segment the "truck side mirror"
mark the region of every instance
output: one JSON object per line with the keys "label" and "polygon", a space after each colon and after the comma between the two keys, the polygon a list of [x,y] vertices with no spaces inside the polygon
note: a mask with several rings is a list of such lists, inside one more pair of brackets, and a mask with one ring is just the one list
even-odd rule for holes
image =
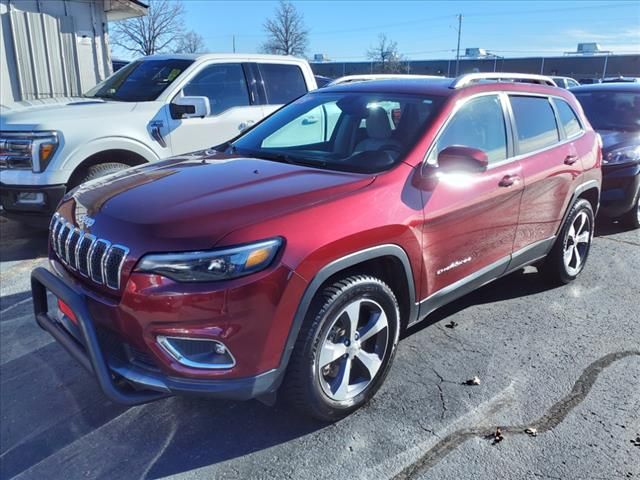
{"label": "truck side mirror", "polygon": [[199,118],[207,117],[210,113],[210,105],[209,98],[205,96],[183,96],[181,97],[176,97],[170,105],[170,112],[173,119]]}

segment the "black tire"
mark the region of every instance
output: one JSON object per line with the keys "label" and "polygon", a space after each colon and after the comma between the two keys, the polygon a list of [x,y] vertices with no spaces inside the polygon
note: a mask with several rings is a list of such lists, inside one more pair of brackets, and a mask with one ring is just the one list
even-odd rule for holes
{"label": "black tire", "polygon": [[630,228],[635,229],[640,228],[640,188],[635,196],[634,207],[630,211],[623,215],[620,219],[624,225]]}
{"label": "black tire", "polygon": [[80,185],[88,181],[113,173],[130,167],[125,164],[114,162],[109,162],[93,165],[88,167],[84,174],[72,187]]}
{"label": "black tire", "polygon": [[[589,201],[585,199],[578,199],[571,208],[563,225],[552,249],[545,260],[542,266],[542,273],[546,275],[548,279],[554,283],[561,284],[567,284],[574,280],[583,270],[587,260],[593,238],[594,228],[594,216],[593,209]],[[588,242],[577,244],[571,237],[572,227],[578,218],[583,216],[584,214],[588,222]],[[565,254],[572,245],[577,245],[573,248],[579,252],[577,256],[575,251],[569,262],[569,266],[565,260]]]}
{"label": "black tire", "polygon": [[[333,422],[353,412],[368,402],[382,385],[394,358],[400,331],[400,319],[397,299],[390,287],[378,278],[357,274],[338,281],[318,293],[312,302],[300,331],[288,365],[288,369],[281,391],[286,401],[300,411],[323,421]],[[366,320],[366,326],[377,322],[373,314],[369,314],[367,309],[380,307],[386,316],[387,329],[366,340],[354,342],[353,347],[358,352],[372,349],[370,341],[377,342],[375,347],[380,365],[372,377],[359,359],[359,354],[351,352],[341,356],[323,368],[319,366],[322,346],[334,341],[336,332],[342,322],[350,318],[344,308],[360,303],[358,316]],[[344,400],[337,400],[329,396],[329,380],[336,364],[348,362],[357,376],[364,372],[366,385],[362,391]],[[365,336],[366,329],[357,323],[356,331]],[[342,337],[338,337],[336,345],[342,346]],[[334,378],[340,384],[337,374]],[[343,344],[349,346],[346,339]]]}

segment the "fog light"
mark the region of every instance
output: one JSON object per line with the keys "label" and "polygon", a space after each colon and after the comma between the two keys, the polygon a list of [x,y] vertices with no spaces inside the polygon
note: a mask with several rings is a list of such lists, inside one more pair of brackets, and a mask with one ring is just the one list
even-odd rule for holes
{"label": "fog light", "polygon": [[157,336],[158,344],[174,359],[182,365],[193,368],[206,369],[227,369],[235,366],[235,360],[233,356],[226,346],[221,342],[216,340],[204,338]]}
{"label": "fog light", "polygon": [[45,201],[44,193],[38,192],[19,192],[16,197],[16,204],[18,205],[22,204],[23,205],[43,205]]}

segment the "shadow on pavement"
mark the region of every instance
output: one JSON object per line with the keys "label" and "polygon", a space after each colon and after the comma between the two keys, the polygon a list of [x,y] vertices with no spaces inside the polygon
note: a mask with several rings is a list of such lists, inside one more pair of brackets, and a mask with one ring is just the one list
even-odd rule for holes
{"label": "shadow on pavement", "polygon": [[0,217],[0,261],[4,262],[34,259],[40,257],[46,256],[48,247],[47,234],[47,230],[31,227]]}
{"label": "shadow on pavement", "polygon": [[498,302],[520,297],[537,294],[558,287],[549,282],[544,276],[540,274],[532,267],[527,267],[514,272],[478,289],[455,301],[444,306],[427,316],[423,321],[407,330],[405,336],[410,336],[471,306]]}

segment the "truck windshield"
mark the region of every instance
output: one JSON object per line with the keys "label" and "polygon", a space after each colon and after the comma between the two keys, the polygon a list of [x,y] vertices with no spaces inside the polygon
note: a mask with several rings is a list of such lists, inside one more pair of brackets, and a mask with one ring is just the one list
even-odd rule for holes
{"label": "truck windshield", "polygon": [[150,101],[154,100],[194,62],[192,60],[184,59],[159,59],[157,60],[146,60],[136,61],[128,64],[84,94],[84,97],[93,98],[100,98],[119,101],[132,102]]}
{"label": "truck windshield", "polygon": [[337,170],[365,173],[381,172],[397,164],[414,146],[442,104],[442,97],[409,95],[394,93],[354,92],[344,93],[314,93],[306,95],[285,106],[228,146],[227,151],[271,160]]}

